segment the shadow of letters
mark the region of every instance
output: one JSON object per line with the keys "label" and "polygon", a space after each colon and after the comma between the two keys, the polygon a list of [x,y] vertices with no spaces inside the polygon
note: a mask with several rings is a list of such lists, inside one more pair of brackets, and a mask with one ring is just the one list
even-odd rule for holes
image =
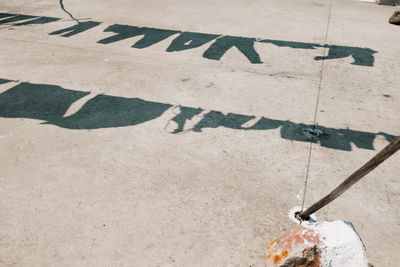
{"label": "shadow of letters", "polygon": [[[42,120],[46,124],[50,124],[69,129],[97,129],[113,127],[133,126],[156,119],[169,109],[177,106],[171,104],[148,101],[138,98],[131,98],[119,97],[101,94],[89,99],[75,114],[64,116],[68,109],[74,102],[89,94],[88,92],[66,89],[56,85],[36,84],[24,82],[16,85],[0,94],[0,117],[7,118],[25,118]],[[168,120],[176,123],[176,128],[170,133],[175,134],[186,132],[201,132],[205,129],[223,127],[235,130],[254,131],[260,131],[271,130],[280,128],[281,138],[303,142],[313,142],[329,148],[348,151],[352,150],[351,144],[364,149],[374,149],[373,142],[377,135],[381,135],[390,142],[395,136],[382,132],[377,133],[358,131],[347,129],[338,129],[321,126],[315,126],[324,133],[319,139],[310,139],[303,134],[303,130],[314,126],[289,121],[277,120],[264,117],[259,118],[252,126],[244,126],[247,122],[254,120],[257,116],[232,113],[225,113],[213,110],[207,111],[201,108],[178,106],[180,112]],[[185,129],[185,124],[195,116],[199,116],[199,121],[190,129]],[[11,80],[0,79],[0,84],[7,83]]]}
{"label": "shadow of letters", "polygon": [[[111,32],[116,34],[112,36],[100,40],[96,43],[103,44],[108,44],[138,36],[144,37],[132,45],[133,48],[142,49],[149,47],[162,41],[173,35],[178,34],[166,50],[166,52],[177,52],[200,47],[213,41],[203,54],[203,57],[212,60],[220,60],[227,51],[235,46],[250,63],[255,64],[263,63],[259,55],[254,46],[255,42],[272,44],[280,47],[288,47],[294,49],[314,49],[322,47],[328,48],[329,52],[327,56],[315,56],[314,61],[346,58],[351,56],[354,61],[350,64],[362,66],[374,66],[374,54],[378,52],[368,48],[346,46],[330,45],[323,45],[316,43],[308,43],[266,39],[262,39],[234,36],[229,36],[218,34],[211,34],[191,32],[182,32],[177,30],[162,29],[116,24],[107,27],[103,32]],[[20,26],[38,24],[44,24],[60,20],[60,18],[4,13],[0,13],[0,25],[5,24],[15,26]],[[71,37],[91,29],[101,24],[101,22],[95,21],[78,22],[78,23],[72,26],[51,32],[50,35],[59,35],[63,37]]]}

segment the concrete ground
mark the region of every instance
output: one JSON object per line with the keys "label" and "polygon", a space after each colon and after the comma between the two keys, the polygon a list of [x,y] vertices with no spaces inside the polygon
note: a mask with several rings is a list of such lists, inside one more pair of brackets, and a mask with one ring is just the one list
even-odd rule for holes
{"label": "concrete ground", "polygon": [[[287,218],[292,207],[301,205],[305,189],[305,208],[318,200],[374,155],[400,132],[400,61],[400,28],[386,22],[396,8],[351,0],[280,0],[191,1],[63,0],[63,9],[58,0],[1,0],[0,8],[0,266],[264,266],[264,247],[273,239],[296,225]],[[400,152],[390,158],[333,203],[316,213],[318,220],[347,220],[353,223],[365,243],[369,260],[375,267],[392,266],[400,261]],[[303,133],[314,125],[325,134],[311,140]],[[309,173],[305,188],[307,166]]]}

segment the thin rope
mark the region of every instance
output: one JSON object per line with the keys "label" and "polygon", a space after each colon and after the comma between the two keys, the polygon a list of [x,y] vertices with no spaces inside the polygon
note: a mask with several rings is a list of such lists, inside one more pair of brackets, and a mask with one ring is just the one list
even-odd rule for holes
{"label": "thin rope", "polygon": [[[325,38],[323,48],[323,54],[320,72],[319,83],[318,87],[317,98],[315,108],[313,124],[313,130],[315,130],[317,118],[319,103],[320,93],[322,85],[323,75],[324,64],[326,55],[327,47],[327,42],[330,23],[331,17],[331,13],[333,0],[331,0],[330,3],[329,7],[328,20],[325,34]],[[307,169],[306,170],[306,175],[304,183],[303,198],[302,196],[301,213],[304,209],[304,207],[306,192],[307,186],[308,184],[309,172],[311,161],[313,142],[313,137],[311,137],[310,142],[308,157]]]}
{"label": "thin rope", "polygon": [[79,25],[80,23],[81,22],[74,17],[73,16],[70,12],[66,10],[63,4],[63,0],[59,0],[59,2],[61,9],[71,17],[71,20],[72,18],[75,22],[76,21]]}

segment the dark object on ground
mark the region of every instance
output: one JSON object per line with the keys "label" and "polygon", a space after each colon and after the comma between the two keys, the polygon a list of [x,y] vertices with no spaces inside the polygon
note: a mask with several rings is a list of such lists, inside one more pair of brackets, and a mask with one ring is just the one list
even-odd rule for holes
{"label": "dark object on ground", "polygon": [[389,18],[389,23],[397,25],[400,25],[400,11],[395,11],[393,15]]}
{"label": "dark object on ground", "polygon": [[399,150],[400,150],[400,136],[395,137],[389,144],[370,160],[360,168],[351,175],[343,182],[330,193],[307,209],[296,215],[296,218],[300,220],[308,220],[309,216],[317,211],[321,208],[328,204],[349,189],[353,185],[362,178],[384,161]]}

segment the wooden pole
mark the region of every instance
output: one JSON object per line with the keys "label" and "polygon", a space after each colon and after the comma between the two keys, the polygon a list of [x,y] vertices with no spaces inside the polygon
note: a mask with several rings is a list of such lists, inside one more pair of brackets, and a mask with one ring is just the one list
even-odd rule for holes
{"label": "wooden pole", "polygon": [[367,174],[392,155],[400,149],[400,136],[398,136],[382,150],[364,165],[356,171],[330,193],[304,211],[303,211],[296,215],[296,218],[303,220],[308,220],[309,216],[331,202],[342,194]]}

